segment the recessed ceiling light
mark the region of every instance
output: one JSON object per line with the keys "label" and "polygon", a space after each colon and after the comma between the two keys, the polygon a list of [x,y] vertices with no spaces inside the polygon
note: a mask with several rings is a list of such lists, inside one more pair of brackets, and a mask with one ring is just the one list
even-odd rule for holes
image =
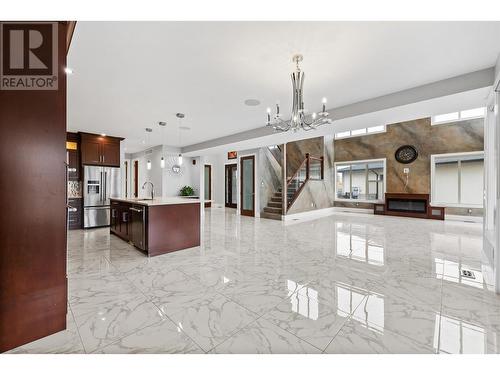
{"label": "recessed ceiling light", "polygon": [[64,70],[65,72],[65,73],[69,75],[73,74],[73,70],[71,68],[67,67],[66,66]]}
{"label": "recessed ceiling light", "polygon": [[256,99],[246,99],[244,102],[245,105],[250,106],[256,106],[260,105],[260,101]]}
{"label": "recessed ceiling light", "polygon": [[180,119],[184,118],[185,116],[185,114],[183,113],[176,113],[176,117]]}
{"label": "recessed ceiling light", "polygon": [[166,123],[167,122],[161,121],[157,124],[160,126],[165,126],[168,124]]}
{"label": "recessed ceiling light", "polygon": [[150,128],[145,128],[145,131],[149,133],[153,132],[152,131],[152,129]]}

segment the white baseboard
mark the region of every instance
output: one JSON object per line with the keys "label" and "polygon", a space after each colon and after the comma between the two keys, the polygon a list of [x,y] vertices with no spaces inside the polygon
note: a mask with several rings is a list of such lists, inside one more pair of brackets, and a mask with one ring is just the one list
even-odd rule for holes
{"label": "white baseboard", "polygon": [[297,220],[302,219],[314,217],[314,218],[319,217],[328,216],[334,213],[335,211],[335,207],[330,207],[326,208],[320,209],[291,214],[287,215],[282,215],[282,220],[285,221]]}
{"label": "white baseboard", "polygon": [[336,213],[337,212],[352,212],[356,213],[373,214],[374,210],[372,209],[367,208],[341,207],[334,207]]}
{"label": "white baseboard", "polygon": [[456,215],[453,215],[445,214],[445,220],[450,221],[458,221],[467,222],[482,223],[483,221],[483,217],[477,216]]}
{"label": "white baseboard", "polygon": [[292,214],[282,216],[283,221],[293,221],[297,220],[306,219],[317,218],[331,215],[335,213],[345,212],[354,213],[369,214],[373,214],[373,209],[358,208],[340,207],[326,207],[328,208],[319,209],[308,211]]}

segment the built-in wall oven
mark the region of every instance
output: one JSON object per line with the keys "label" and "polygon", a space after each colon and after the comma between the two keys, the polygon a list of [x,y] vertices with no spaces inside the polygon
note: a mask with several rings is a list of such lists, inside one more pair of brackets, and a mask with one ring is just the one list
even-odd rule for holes
{"label": "built-in wall oven", "polygon": [[84,202],[84,228],[101,227],[110,225],[110,198],[119,197],[120,187],[120,169],[111,167],[84,166],[84,190],[83,194]]}

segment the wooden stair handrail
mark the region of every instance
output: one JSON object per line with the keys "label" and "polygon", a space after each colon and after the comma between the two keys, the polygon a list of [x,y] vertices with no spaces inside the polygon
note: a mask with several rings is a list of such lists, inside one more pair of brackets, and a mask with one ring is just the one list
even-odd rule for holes
{"label": "wooden stair handrail", "polygon": [[299,172],[303,165],[307,162],[308,156],[308,154],[306,154],[306,156],[304,160],[303,160],[298,168],[294,173],[291,178],[289,178],[287,182],[287,187],[290,183]]}
{"label": "wooden stair handrail", "polygon": [[[324,156],[318,157],[312,156],[307,152],[304,159],[298,168],[287,182],[286,187],[284,194],[286,194],[287,200],[287,209],[291,207],[291,205],[295,202],[306,183],[310,178],[310,160],[319,160],[321,163],[321,180],[325,179],[324,178]],[[290,184],[298,174],[304,165],[306,163],[306,177],[304,181],[295,193],[291,200],[288,202],[288,187]]]}

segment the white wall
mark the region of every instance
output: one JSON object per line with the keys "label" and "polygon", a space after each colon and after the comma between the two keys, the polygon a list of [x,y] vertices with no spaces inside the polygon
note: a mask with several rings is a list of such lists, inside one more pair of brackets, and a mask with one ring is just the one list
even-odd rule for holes
{"label": "white wall", "polygon": [[[129,196],[133,197],[133,167],[134,161],[138,160],[138,175],[139,197],[147,197],[150,193],[150,188],[148,185],[144,191],[141,186],[147,181],[151,181],[154,185],[155,189],[155,196],[161,196],[165,197],[172,196],[178,196],[182,187],[186,185],[192,186],[197,194],[199,190],[199,162],[195,165],[192,164],[193,157],[183,157],[182,170],[181,174],[170,173],[173,164],[177,164],[179,149],[168,146],[157,146],[143,152],[127,155],[129,163]],[[161,168],[161,157],[163,156],[165,160],[165,168]],[[151,170],[147,170],[147,161],[151,160]]]}
{"label": "white wall", "polygon": [[[500,294],[500,209],[500,201],[498,191],[500,184],[500,165],[499,161],[500,139],[500,117],[499,112],[500,94],[492,91],[488,101],[488,107],[487,116],[485,122],[485,168],[484,181],[485,187],[483,233],[483,245],[482,268],[484,278],[487,283],[494,285],[495,291]],[[497,70],[500,74],[500,68]]]}
{"label": "white wall", "polygon": [[212,203],[218,206],[224,206],[225,202],[225,168],[225,158],[228,158],[223,154],[217,154],[213,155],[209,155],[205,156],[204,165],[211,165],[212,173]]}
{"label": "white wall", "polygon": [[194,188],[196,196],[199,192],[199,169],[198,162],[196,165],[192,165],[193,157],[183,157],[183,161],[181,168],[182,173],[178,174],[172,173],[171,169],[173,165],[179,163],[177,162],[179,151],[167,146],[163,147],[164,152],[163,155],[165,159],[165,168],[160,171],[162,171],[163,187],[163,196],[167,197],[180,195],[180,189],[184,186],[190,186]]}

